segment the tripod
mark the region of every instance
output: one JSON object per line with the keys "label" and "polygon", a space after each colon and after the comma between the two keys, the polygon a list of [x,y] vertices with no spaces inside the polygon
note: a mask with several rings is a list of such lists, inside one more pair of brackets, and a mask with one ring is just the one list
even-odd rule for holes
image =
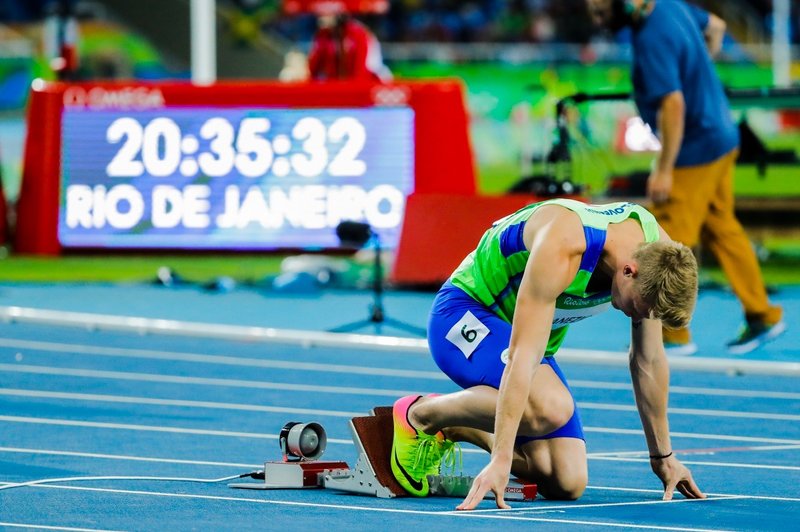
{"label": "tripod", "polygon": [[[366,242],[372,242],[375,250],[372,279],[372,288],[373,300],[369,307],[369,317],[364,320],[360,320],[342,325],[329,330],[329,332],[350,332],[373,325],[379,335],[384,324],[406,332],[424,337],[427,333],[425,329],[387,316],[383,304],[383,282],[382,249],[379,236],[367,227],[368,237]],[[344,223],[353,224],[353,222],[343,222]]]}

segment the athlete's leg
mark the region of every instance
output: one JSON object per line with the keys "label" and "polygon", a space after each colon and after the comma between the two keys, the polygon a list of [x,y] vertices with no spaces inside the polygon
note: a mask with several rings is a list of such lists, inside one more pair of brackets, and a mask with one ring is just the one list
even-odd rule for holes
{"label": "athlete's leg", "polygon": [[[580,496],[585,488],[588,476],[584,441],[574,433],[569,437],[547,437],[572,421],[574,413],[574,401],[570,393],[550,364],[543,363],[537,370],[532,383],[530,396],[520,425],[518,443],[512,461],[512,473],[517,477],[536,482],[545,498],[574,499]],[[491,452],[494,440],[493,431],[498,390],[489,386],[481,385],[447,395],[420,398],[409,413],[410,422],[425,433],[433,434],[441,430],[449,440],[469,442]]]}
{"label": "athlete's leg", "polygon": [[[459,426],[475,428],[484,431],[493,432],[494,427],[498,390],[490,385],[479,385],[461,391],[443,395],[420,398],[409,411],[409,421],[417,428],[429,434],[434,434],[449,427]],[[541,364],[534,375],[529,396],[518,431],[518,436],[539,437],[546,435],[567,424],[574,412],[574,399],[549,364]]]}
{"label": "athlete's leg", "polygon": [[[409,422],[424,433],[435,434],[441,429],[449,440],[470,442],[491,453],[498,390],[505,366],[502,355],[508,346],[511,326],[466,296],[462,301],[449,301],[450,305],[442,308],[435,303],[429,326],[429,341],[435,361],[448,376],[465,389],[459,392],[416,400],[407,415]],[[573,499],[579,497],[585,488],[587,473],[585,446],[574,401],[564,378],[553,359],[547,358],[536,371],[519,429],[518,442],[512,464],[512,474],[538,483],[543,495],[554,498]],[[477,332],[474,336],[453,334],[465,328]]]}

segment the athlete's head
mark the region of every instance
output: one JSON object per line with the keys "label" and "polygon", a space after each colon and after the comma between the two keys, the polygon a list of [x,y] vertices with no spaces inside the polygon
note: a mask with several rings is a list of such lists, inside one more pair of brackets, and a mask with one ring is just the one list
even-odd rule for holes
{"label": "athlete's head", "polygon": [[634,251],[632,263],[624,267],[612,289],[612,300],[614,305],[636,321],[646,318],[660,319],[666,327],[675,329],[688,326],[696,304],[698,285],[698,268],[696,260],[690,248],[678,242],[662,240],[641,245]]}

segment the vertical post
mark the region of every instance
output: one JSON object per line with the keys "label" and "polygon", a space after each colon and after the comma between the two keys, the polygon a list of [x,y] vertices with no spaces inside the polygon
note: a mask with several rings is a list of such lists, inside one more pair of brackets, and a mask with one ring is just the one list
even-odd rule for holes
{"label": "vertical post", "polygon": [[216,0],[191,0],[191,68],[192,82],[199,85],[206,85],[213,84],[216,80]]}
{"label": "vertical post", "polygon": [[790,0],[773,0],[773,8],[772,21],[773,25],[772,48],[773,84],[778,87],[788,87],[791,83],[791,56],[790,31],[791,9]]}

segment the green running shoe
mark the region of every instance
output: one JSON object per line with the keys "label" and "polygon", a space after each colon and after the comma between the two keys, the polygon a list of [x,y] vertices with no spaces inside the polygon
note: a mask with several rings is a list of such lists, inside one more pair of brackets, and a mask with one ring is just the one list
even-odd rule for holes
{"label": "green running shoe", "polygon": [[391,461],[391,467],[393,474],[401,486],[412,495],[425,498],[429,493],[428,475],[438,475],[440,471],[440,466],[445,447],[443,434],[429,435],[412,427],[408,419],[409,408],[422,396],[412,395],[401,398],[394,403],[393,412],[394,431]]}
{"label": "green running shoe", "polygon": [[756,321],[748,322],[741,328],[737,338],[727,343],[727,352],[734,355],[739,355],[748,353],[760,347],[784,333],[787,327],[785,321],[782,320],[773,324]]}

